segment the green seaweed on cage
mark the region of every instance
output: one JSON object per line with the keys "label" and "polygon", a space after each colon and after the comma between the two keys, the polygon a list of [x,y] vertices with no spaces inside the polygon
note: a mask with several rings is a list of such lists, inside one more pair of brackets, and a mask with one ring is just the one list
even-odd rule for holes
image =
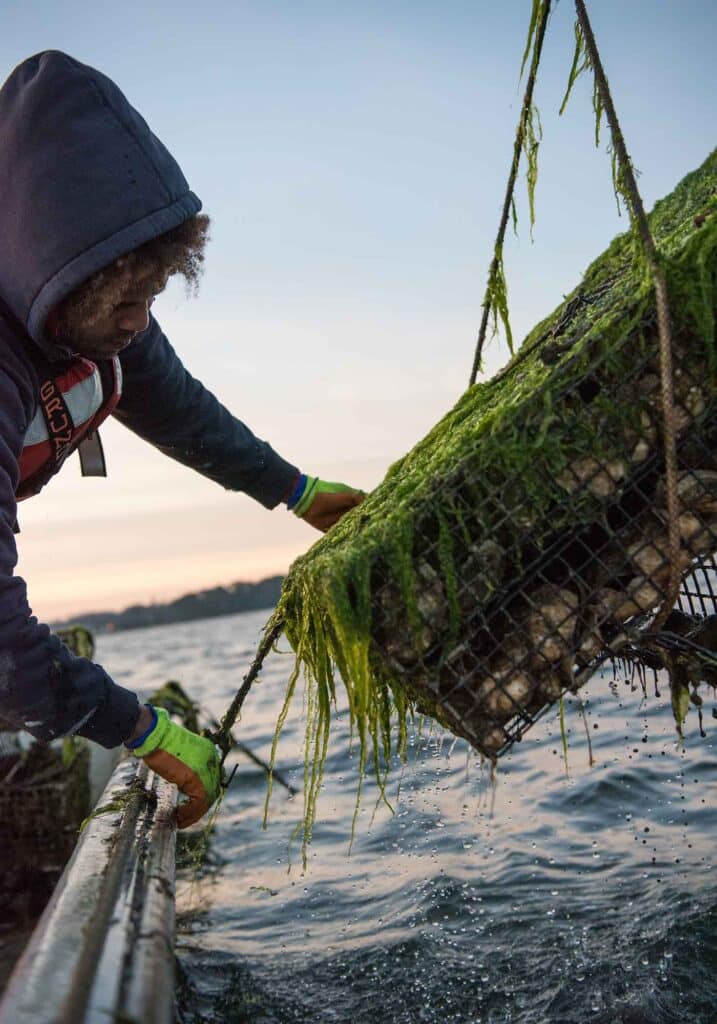
{"label": "green seaweed on cage", "polygon": [[[565,528],[593,522],[600,513],[600,500],[586,488],[568,504],[558,480],[571,461],[581,454],[608,464],[620,429],[634,426],[639,407],[603,389],[596,407],[607,426],[599,436],[568,385],[590,375],[599,354],[601,374],[609,381],[628,377],[635,363],[656,353],[653,289],[630,233],[621,234],[587,270],[579,286],[529,334],[505,370],[491,380],[471,387],[423,440],[389,469],[383,483],[292,566],[269,628],[283,620],[297,662],[279,720],[274,749],[299,677],[303,674],[308,688],[303,843],[310,840],[327,749],[337,677],[345,688],[353,733],[359,742],[359,788],[370,764],[384,794],[387,768],[392,757],[406,757],[407,723],[418,708],[442,722],[441,707],[411,691],[411,684],[388,666],[375,644],[374,586],[377,573],[396,582],[396,601],[403,604],[406,639],[417,635],[417,536],[420,523],[436,520],[439,538],[437,572],[451,608],[446,640],[460,631],[462,614],[455,597],[461,554],[454,547],[467,530],[465,515],[451,497],[458,476],[471,494],[473,523],[486,538],[499,528],[499,510],[490,495],[499,491],[514,503],[516,516],[539,547],[566,515]],[[654,208],[649,219],[666,276],[675,337],[700,352],[711,385],[716,382],[715,317],[717,299],[717,151]],[[546,358],[567,312],[571,314],[555,354]],[[552,418],[559,397],[562,422],[557,433]]]}

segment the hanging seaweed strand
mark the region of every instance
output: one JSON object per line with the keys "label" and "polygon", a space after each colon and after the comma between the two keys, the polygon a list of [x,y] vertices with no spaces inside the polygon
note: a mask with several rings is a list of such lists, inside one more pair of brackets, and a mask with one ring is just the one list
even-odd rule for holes
{"label": "hanging seaweed strand", "polygon": [[[575,83],[582,73],[586,71],[589,67],[589,61],[585,49],[584,38],[579,24],[576,20],[574,27],[574,31],[576,43],[574,53],[572,65],[570,71],[566,91],[559,112],[559,116],[562,116],[566,108]],[[597,138],[599,139],[599,123],[596,127]]]}
{"label": "hanging seaweed strand", "polygon": [[[567,106],[574,85],[578,78],[587,70],[594,72],[593,65],[585,43],[585,39],[580,22],[576,21],[574,26],[575,42],[575,47],[572,65],[570,71],[566,91],[559,112],[559,116],[563,115]],[[593,77],[593,87],[592,104],[595,117],[595,145],[599,148],[601,127],[604,111],[604,107],[601,92],[598,86],[597,78]]]}
{"label": "hanging seaweed strand", "polygon": [[503,260],[503,244],[508,221],[512,214],[514,231],[517,225],[513,195],[520,161],[521,153],[525,153],[528,165],[527,176],[528,194],[530,209],[531,233],[534,222],[534,199],[537,180],[537,153],[542,131],[538,114],[533,102],[534,87],[544,39],[551,7],[551,0],[533,0],[528,36],[521,69],[522,76],[532,42],[532,59],[516,135],[513,154],[500,223],[488,276],[488,281],[484,298],[482,316],[469,383],[469,387],[475,384],[478,372],[482,364],[482,355],[489,320],[492,316],[492,335],[497,332],[499,319],[503,326],[510,352],[514,351],[512,332],[509,319],[506,283]]}
{"label": "hanging seaweed strand", "polygon": [[[599,148],[602,122],[605,111],[603,96],[591,57],[585,42],[585,37],[580,22],[575,21],[574,32],[576,41],[572,65],[569,73],[566,91],[558,115],[563,116],[575,83],[582,73],[589,70],[593,73],[592,105],[595,118],[595,147]],[[622,214],[622,201],[630,211],[630,200],[628,194],[628,187],[615,147],[610,143],[608,150],[611,160],[611,168],[614,193],[617,205],[618,215]]]}
{"label": "hanging seaweed strand", "polygon": [[532,4],[531,15],[526,43],[521,63],[520,79],[522,79],[537,27],[541,4],[540,0],[532,0]]}
{"label": "hanging seaweed strand", "polygon": [[535,222],[535,193],[538,176],[538,164],[537,160],[538,150],[542,137],[542,124],[537,106],[532,103],[525,122],[525,130],[523,138],[523,150],[527,162],[526,177],[528,194],[531,241],[533,238],[533,229]]}
{"label": "hanging seaweed strand", "polygon": [[566,777],[569,777],[568,746],[567,734],[565,716],[565,708],[564,695],[561,695],[559,702],[559,718],[561,737],[564,764]]}

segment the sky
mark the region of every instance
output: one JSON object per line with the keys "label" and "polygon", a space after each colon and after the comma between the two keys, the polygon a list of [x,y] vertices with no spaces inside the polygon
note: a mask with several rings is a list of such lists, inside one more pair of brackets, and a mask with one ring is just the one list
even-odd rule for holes
{"label": "sky", "polygon": [[[178,160],[213,223],[204,279],[196,299],[173,283],[152,310],[189,369],[259,436],[307,473],[370,490],[453,404],[467,385],[522,94],[519,73],[531,0],[460,0],[185,2],[5,0],[0,9],[0,81],[24,58],[46,48],[62,49],[113,78]],[[112,421],[102,429],[109,478],[82,480],[75,456],[39,496],[20,505],[19,564],[35,614],[51,621],[91,611],[172,598],[195,589],[282,573],[319,536],[281,506],[270,513],[244,495],[230,493],[168,459]],[[519,231],[505,245],[509,300],[515,337],[520,339],[579,283],[581,273],[628,221],[616,211],[605,137],[595,149],[590,81],[582,77],[562,118],[558,114],[572,58],[574,7],[560,0],[549,25],[535,96],[542,119],[536,223],[531,241],[523,173],[518,188]],[[717,7],[711,0],[592,0],[589,10],[646,207],[666,193],[717,145],[717,72],[714,59]],[[500,336],[487,349],[486,375],[508,358]]]}

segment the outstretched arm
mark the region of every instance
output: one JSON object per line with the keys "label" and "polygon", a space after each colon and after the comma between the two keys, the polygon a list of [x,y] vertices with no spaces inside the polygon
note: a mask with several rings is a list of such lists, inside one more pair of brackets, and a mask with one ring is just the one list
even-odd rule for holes
{"label": "outstretched arm", "polygon": [[123,377],[123,396],[114,414],[122,423],[166,454],[231,490],[244,491],[269,509],[287,499],[299,477],[299,470],[279,456],[268,443],[256,437],[248,427],[234,417],[201,383],[189,374],[154,318],[150,318],[149,328],[135,339],[121,354]]}

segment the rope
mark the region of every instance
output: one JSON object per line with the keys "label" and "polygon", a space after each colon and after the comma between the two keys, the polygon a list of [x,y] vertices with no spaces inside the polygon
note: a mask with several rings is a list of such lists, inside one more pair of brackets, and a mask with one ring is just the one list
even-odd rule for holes
{"label": "rope", "polygon": [[[671,333],[666,282],[646,216],[585,5],[583,0],[575,0],[577,15],[601,100],[611,132],[613,145],[633,224],[642,243],[655,290],[658,326],[662,407],[663,412],[670,576],[664,600],[652,624],[654,630],[660,629],[676,601],[681,583],[679,518],[680,506],[677,485],[676,437]],[[491,285],[498,270],[503,243],[513,201],[513,194],[531,108],[535,82],[552,1],[542,0],[538,20],[532,60],[514,145],[513,157],[483,305],[483,311],[469,385],[474,385],[480,366],[491,307]],[[265,634],[242,684],[222,719],[218,730],[206,734],[222,750],[222,765],[232,746],[231,732],[253,683],[261,670],[264,660],[284,630],[284,622],[280,620]]]}
{"label": "rope", "polygon": [[252,663],[237,693],[222,719],[217,731],[207,733],[208,738],[218,746],[222,752],[221,764],[223,765],[226,758],[233,745],[233,741],[230,735],[232,729],[241,711],[244,702],[252,685],[259,673],[265,659],[284,630],[284,622],[280,620],[274,625],[272,629],[265,633]]}
{"label": "rope", "polygon": [[622,133],[585,5],[584,0],[575,0],[577,15],[602,105],[605,110],[612,137],[613,149],[619,165],[620,183],[624,188],[633,224],[641,241],[655,290],[658,326],[663,423],[668,527],[668,552],[670,563],[670,575],[664,599],[652,624],[654,630],[660,629],[676,602],[681,584],[679,518],[680,506],[677,485],[676,435],[673,380],[672,343],[666,281],[644,209]]}
{"label": "rope", "polygon": [[513,201],[513,194],[527,127],[530,116],[534,87],[552,0],[543,0],[541,7],[530,71],[526,86],[521,113],[517,128],[512,162],[507,185],[500,223],[496,239],[493,259],[490,266],[482,316],[469,383],[469,387],[475,384],[476,378],[482,362],[482,355],[491,308],[491,285],[499,269],[503,243]]}

